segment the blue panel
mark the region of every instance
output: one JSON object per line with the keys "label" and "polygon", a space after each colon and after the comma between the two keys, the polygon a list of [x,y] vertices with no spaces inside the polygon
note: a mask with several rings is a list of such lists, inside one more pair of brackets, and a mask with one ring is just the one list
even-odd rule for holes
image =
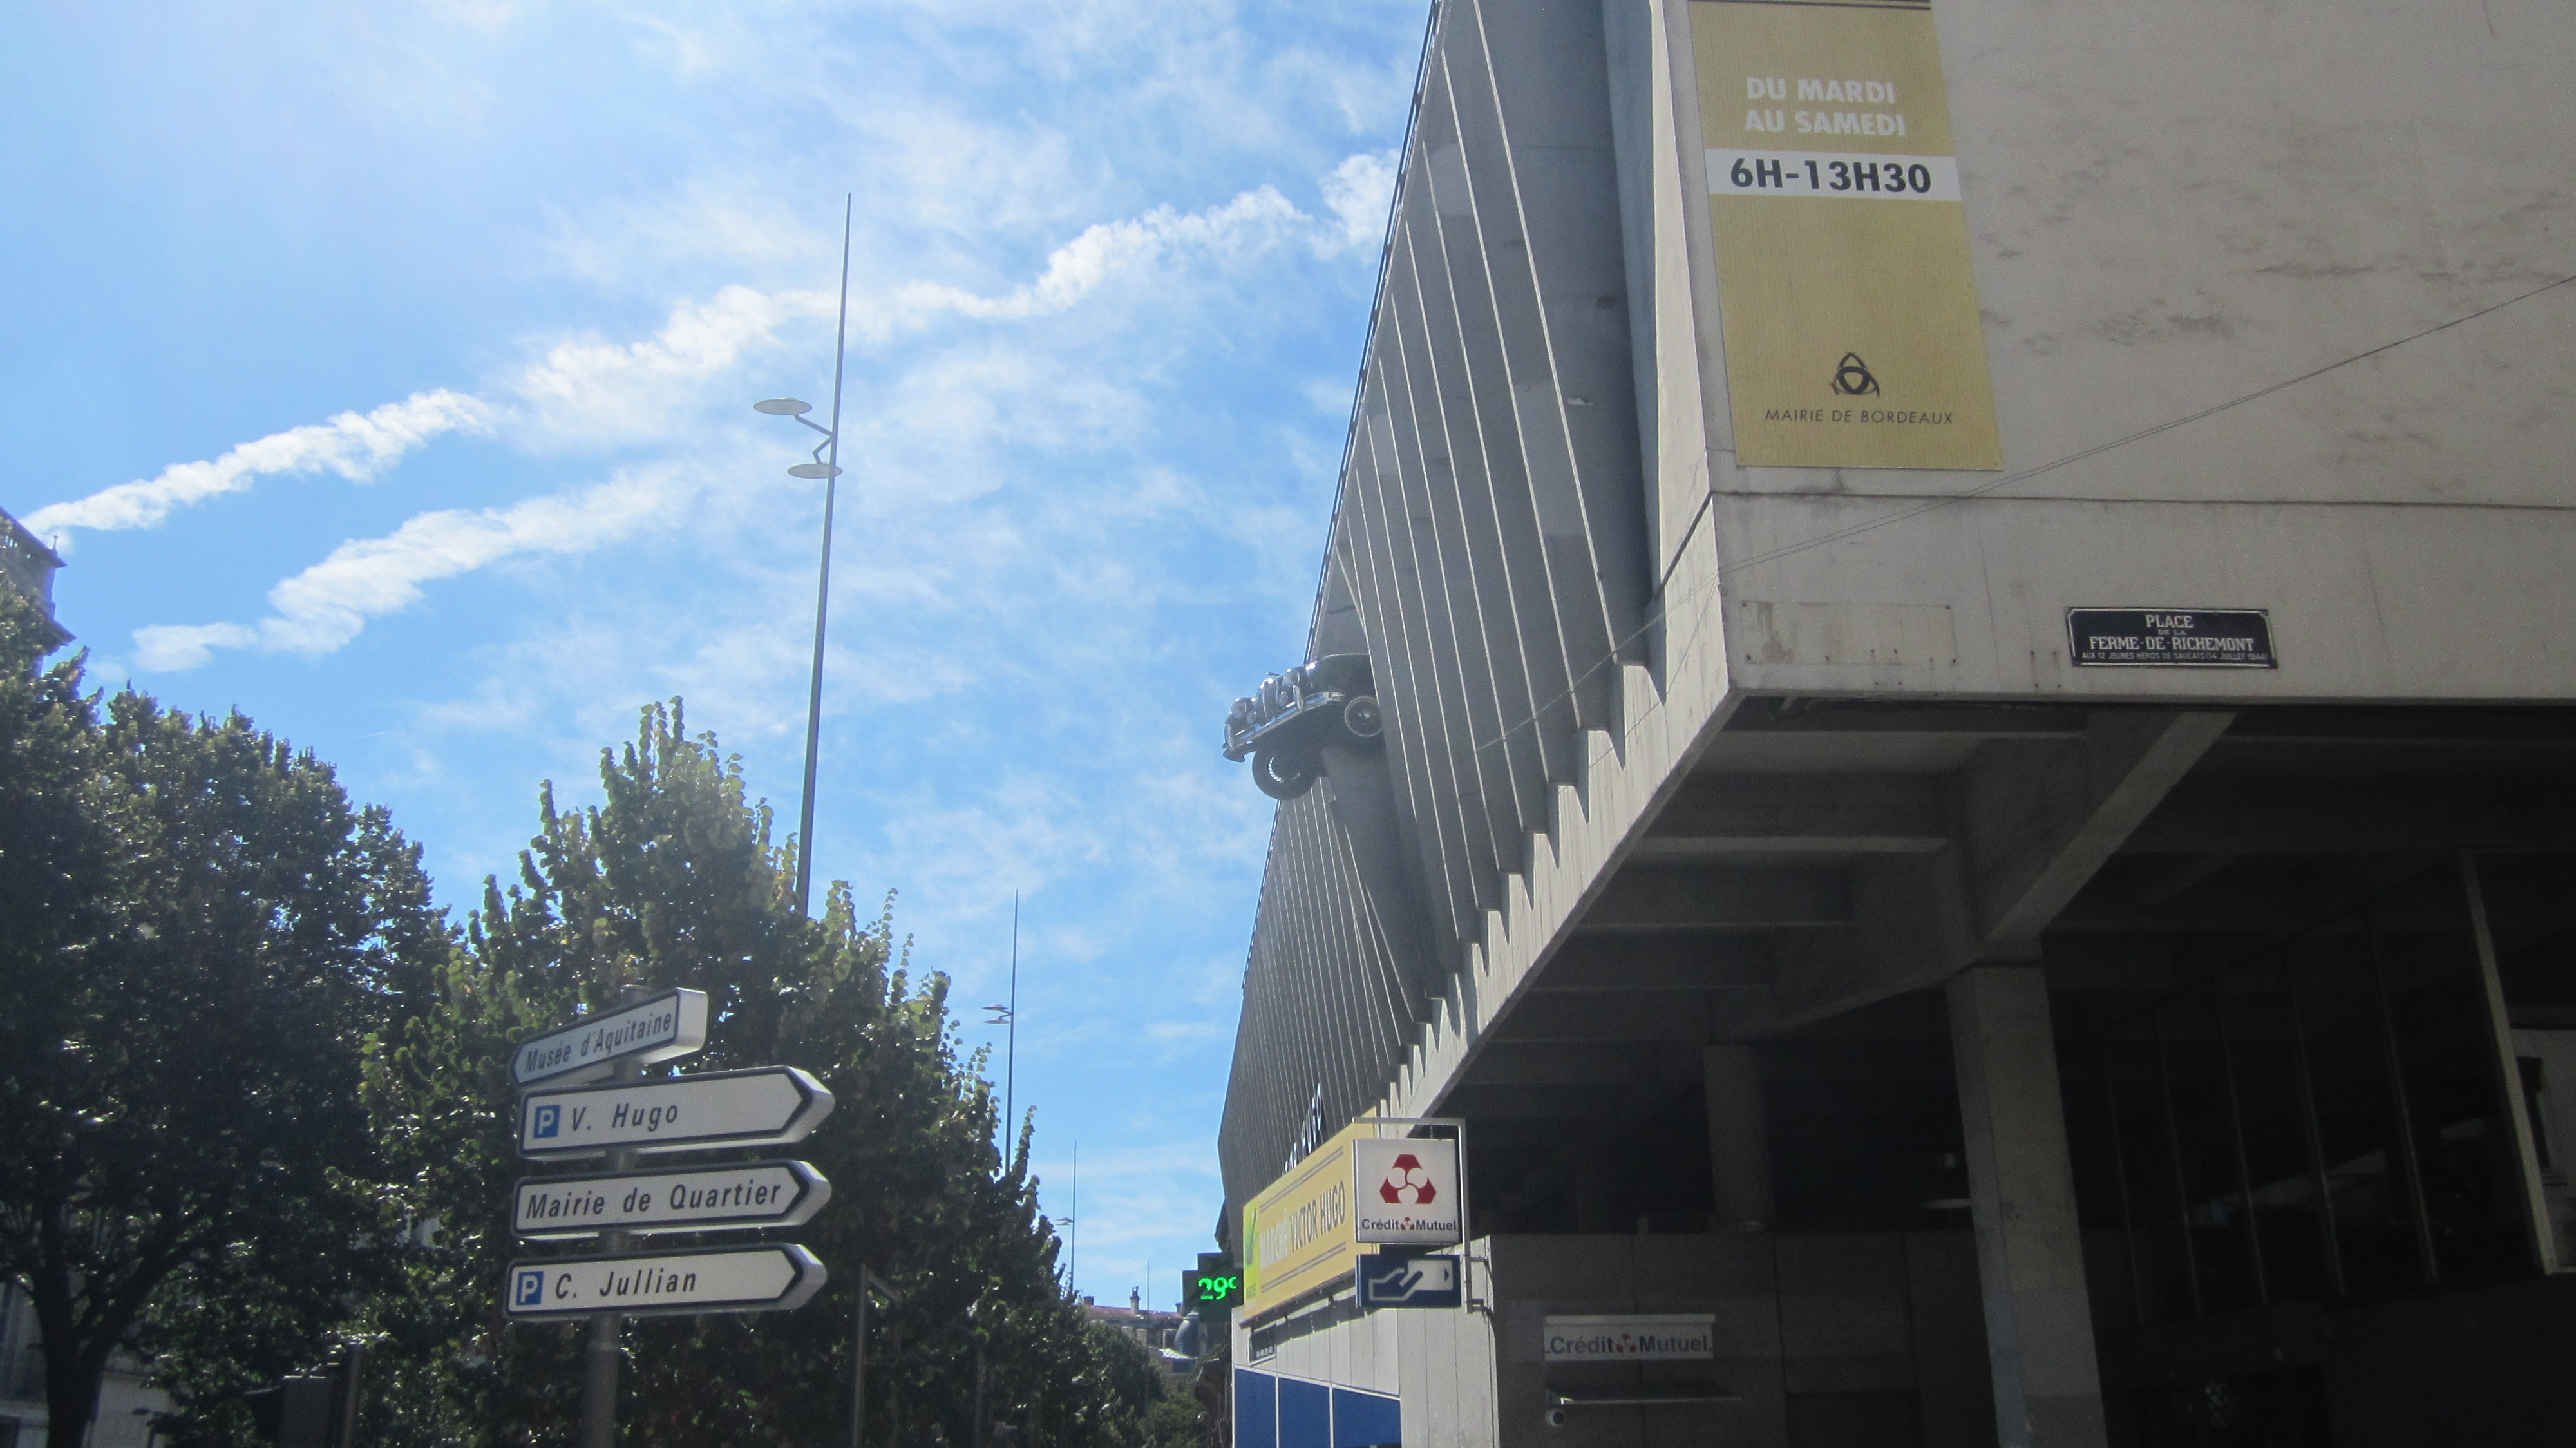
{"label": "blue panel", "polygon": [[1400,1443],[1400,1402],[1398,1398],[1370,1392],[1336,1387],[1331,1391],[1333,1427],[1331,1448],[1382,1448]]}
{"label": "blue panel", "polygon": [[1238,1368],[1234,1373],[1235,1448],[1279,1448],[1276,1408],[1278,1378],[1271,1374]]}
{"label": "blue panel", "polygon": [[1278,1448],[1332,1448],[1331,1419],[1331,1390],[1324,1384],[1283,1377],[1278,1380]]}

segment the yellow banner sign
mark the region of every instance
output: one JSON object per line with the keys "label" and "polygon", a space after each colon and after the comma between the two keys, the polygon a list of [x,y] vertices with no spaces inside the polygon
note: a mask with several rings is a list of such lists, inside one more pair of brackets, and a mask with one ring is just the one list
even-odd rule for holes
{"label": "yellow banner sign", "polygon": [[1908,0],[1700,0],[1690,6],[1737,461],[1753,466],[1996,469],[2003,465],[1931,6]]}
{"label": "yellow banner sign", "polygon": [[1244,1251],[1244,1315],[1252,1316],[1333,1281],[1351,1277],[1358,1248],[1352,1191],[1354,1185],[1351,1144],[1356,1137],[1374,1133],[1372,1126],[1354,1125],[1332,1137],[1256,1196],[1245,1211],[1242,1232]]}

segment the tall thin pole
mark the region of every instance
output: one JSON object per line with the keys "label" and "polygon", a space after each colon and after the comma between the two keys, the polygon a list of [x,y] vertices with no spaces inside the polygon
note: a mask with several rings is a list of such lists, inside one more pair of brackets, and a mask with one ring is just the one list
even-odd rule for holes
{"label": "tall thin pole", "polygon": [[[616,1415],[623,1315],[615,1312],[592,1313],[586,1350],[584,1389],[578,1441],[582,1448],[614,1448],[617,1434]],[[600,1250],[609,1256],[631,1250],[635,1242],[631,1233],[604,1230],[596,1239]],[[633,1171],[638,1153],[632,1148],[613,1148],[605,1154],[609,1171]],[[631,1056],[614,1063],[611,1079],[622,1082],[641,1080],[642,1062]],[[639,985],[622,985],[619,995],[620,1002],[632,1002],[646,994]]]}
{"label": "tall thin pole", "polygon": [[846,341],[847,288],[854,195],[845,195],[845,224],[836,343],[835,375],[828,445],[830,473],[826,478],[826,505],[821,548],[799,828],[795,904],[800,917],[808,913],[811,869],[814,850],[814,820],[829,588],[838,467],[837,459]]}
{"label": "tall thin pole", "polygon": [[1068,1249],[1068,1285],[1074,1297],[1079,1298],[1078,1278],[1079,1192],[1079,1147],[1077,1141],[1072,1144],[1071,1179],[1071,1204],[1068,1214],[1070,1225]]}
{"label": "tall thin pole", "polygon": [[866,1387],[865,1361],[870,1284],[871,1275],[862,1263],[857,1274],[850,1431],[848,1440],[849,1448],[863,1448]]}
{"label": "tall thin pole", "polygon": [[1007,1025],[1006,1044],[1006,1095],[1004,1155],[1006,1170],[1015,1151],[1018,1134],[1015,1113],[1016,989],[1019,937],[1019,892],[1015,890],[1014,897],[1009,996],[1005,1016]]}

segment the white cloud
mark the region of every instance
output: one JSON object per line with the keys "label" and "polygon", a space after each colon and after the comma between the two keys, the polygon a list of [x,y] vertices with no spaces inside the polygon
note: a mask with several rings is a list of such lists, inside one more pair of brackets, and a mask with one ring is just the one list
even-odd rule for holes
{"label": "white cloud", "polygon": [[[584,337],[562,340],[492,391],[512,400],[506,408],[445,390],[241,445],[214,462],[177,465],[151,483],[134,483],[36,512],[30,526],[144,526],[195,499],[245,488],[262,473],[327,470],[365,481],[441,431],[505,424],[520,443],[642,440],[673,433],[707,379],[731,371],[789,322],[833,315],[832,294],[729,285],[703,301],[681,301],[654,336],[625,344]],[[683,495],[678,464],[666,463],[581,490],[533,498],[505,508],[424,512],[383,537],[346,541],[319,563],[271,589],[272,615],[253,624],[154,625],[135,630],[138,667],[165,672],[203,666],[219,648],[327,654],[358,636],[368,619],[409,607],[427,584],[522,555],[580,553],[636,534]],[[1142,400],[1102,374],[1052,370],[1024,350],[976,348],[938,354],[896,379],[887,412],[903,421],[875,470],[881,481],[900,476],[932,496],[967,497],[995,486],[973,443],[1007,434],[1015,445],[1078,454],[1146,427]],[[1341,223],[1318,222],[1265,184],[1197,213],[1158,207],[1137,217],[1092,225],[1050,254],[1043,272],[1027,284],[994,297],[922,282],[862,302],[861,328],[879,330],[944,314],[1003,321],[1067,311],[1113,278],[1186,250],[1232,260],[1302,234],[1320,249],[1349,234],[1355,210],[1392,171],[1366,154],[1347,159],[1324,183]],[[905,570],[890,569],[867,581],[880,589],[902,584]]]}
{"label": "white cloud", "polygon": [[367,619],[403,609],[421,597],[421,585],[517,556],[579,553],[640,533],[658,518],[670,519],[691,490],[682,484],[678,468],[666,467],[627,472],[580,491],[536,497],[502,509],[436,511],[415,516],[388,536],[344,542],[323,561],[272,588],[269,598],[276,613],[253,626],[228,623],[148,627],[135,630],[139,666],[148,670],[185,670],[208,662],[214,649],[249,647],[316,655],[337,649],[361,632]]}
{"label": "white cloud", "polygon": [[1319,251],[1328,255],[1335,250],[1377,245],[1384,239],[1396,178],[1395,152],[1387,151],[1349,155],[1322,179],[1320,188],[1326,204],[1341,227],[1337,236],[1327,236],[1339,246],[1329,247],[1319,241]]}
{"label": "white cloud", "polygon": [[153,527],[178,508],[250,487],[257,477],[270,474],[330,471],[357,483],[371,480],[416,447],[450,430],[486,431],[492,418],[489,406],[472,396],[441,389],[377,407],[368,413],[345,412],[321,424],[298,427],[236,446],[217,459],[172,465],[153,479],[123,483],[80,499],[39,508],[24,521],[40,535],[64,528],[119,529]]}
{"label": "white cloud", "polygon": [[560,341],[508,385],[527,409],[522,419],[532,433],[576,436],[586,441],[636,441],[665,435],[703,381],[733,367],[748,351],[767,342],[784,321],[832,314],[836,301],[831,293],[808,291],[763,292],[731,284],[704,302],[684,301],[675,306],[667,323],[650,339],[622,344],[584,338]]}
{"label": "white cloud", "polygon": [[1172,248],[1192,247],[1227,256],[1255,251],[1307,220],[1275,187],[1264,184],[1205,211],[1180,214],[1168,206],[1157,207],[1139,217],[1095,224],[1052,252],[1045,271],[1034,281],[999,297],[982,297],[951,286],[919,282],[896,290],[896,317],[925,317],[943,310],[985,319],[1019,319],[1066,310],[1118,272],[1150,264]]}
{"label": "white cloud", "polygon": [[[833,315],[837,299],[817,289],[762,292],[737,283],[704,301],[682,300],[653,337],[627,344],[582,337],[561,340],[498,389],[519,404],[506,412],[475,395],[442,389],[243,443],[216,459],[171,465],[159,475],[38,509],[24,521],[39,536],[68,528],[119,529],[153,527],[179,507],[250,488],[261,475],[329,471],[355,482],[370,481],[421,445],[449,431],[487,432],[506,419],[524,442],[631,443],[669,435],[704,381],[733,368],[787,322]],[[1347,158],[1322,183],[1339,225],[1316,222],[1266,183],[1198,213],[1158,206],[1138,217],[1094,224],[1049,254],[1045,270],[1030,283],[993,297],[930,281],[902,285],[878,299],[859,298],[857,330],[878,337],[949,314],[989,320],[1022,320],[1070,309],[1115,275],[1149,266],[1177,248],[1237,259],[1303,230],[1326,255],[1379,234],[1393,173],[1388,157],[1364,153]]]}

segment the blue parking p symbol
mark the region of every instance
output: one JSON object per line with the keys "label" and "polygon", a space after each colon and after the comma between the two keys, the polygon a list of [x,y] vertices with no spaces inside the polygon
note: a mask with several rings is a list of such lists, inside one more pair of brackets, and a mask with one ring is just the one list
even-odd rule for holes
{"label": "blue parking p symbol", "polygon": [[544,1272],[542,1268],[521,1270],[517,1273],[513,1293],[513,1306],[524,1308],[541,1307],[543,1298]]}
{"label": "blue parking p symbol", "polygon": [[547,1104],[536,1107],[534,1115],[534,1125],[532,1135],[537,1138],[551,1138],[559,1135],[562,1108],[558,1105]]}

